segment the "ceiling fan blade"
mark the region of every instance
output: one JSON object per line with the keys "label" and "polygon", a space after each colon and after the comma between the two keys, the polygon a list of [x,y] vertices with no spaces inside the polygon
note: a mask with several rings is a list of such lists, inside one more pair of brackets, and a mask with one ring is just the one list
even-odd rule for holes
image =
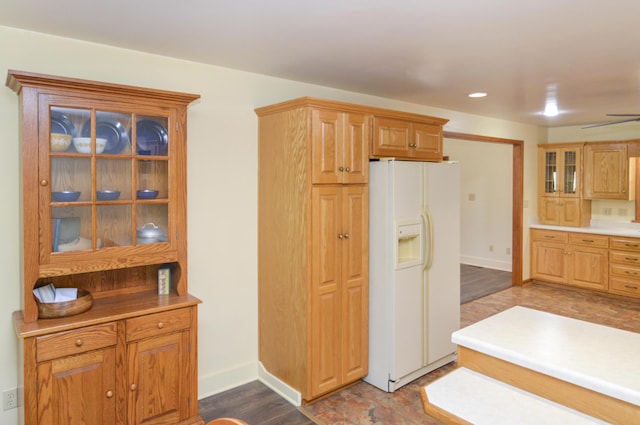
{"label": "ceiling fan blade", "polygon": [[622,117],[640,117],[640,114],[606,114],[607,116]]}
{"label": "ceiling fan blade", "polygon": [[589,125],[581,127],[582,129],[589,128],[604,126],[629,122],[636,121],[640,121],[640,116],[635,117],[637,118],[632,118],[624,120],[607,122]]}

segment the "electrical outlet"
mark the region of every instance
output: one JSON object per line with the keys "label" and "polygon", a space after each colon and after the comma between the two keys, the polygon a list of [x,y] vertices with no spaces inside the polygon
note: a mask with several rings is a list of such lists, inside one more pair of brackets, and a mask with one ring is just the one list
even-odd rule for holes
{"label": "electrical outlet", "polygon": [[3,391],[2,394],[3,410],[9,410],[18,407],[18,401],[17,388],[7,390]]}

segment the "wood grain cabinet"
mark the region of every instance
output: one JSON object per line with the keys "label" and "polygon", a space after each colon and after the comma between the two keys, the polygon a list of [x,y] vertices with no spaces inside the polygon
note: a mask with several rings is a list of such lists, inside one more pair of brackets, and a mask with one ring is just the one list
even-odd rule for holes
{"label": "wood grain cabinet", "polygon": [[443,161],[443,126],[448,120],[426,117],[413,117],[399,118],[377,115],[373,116],[373,135],[371,147],[371,157],[393,157],[401,159],[409,159],[431,161]]}
{"label": "wood grain cabinet", "polygon": [[538,191],[539,195],[538,206],[538,219],[541,224],[547,224],[567,226],[587,226],[591,217],[591,202],[582,198],[582,143],[565,144],[539,145],[538,172]]}
{"label": "wood grain cabinet", "polygon": [[368,371],[368,157],[369,113],[352,105],[304,98],[256,109],[259,121],[259,212],[258,247],[259,329],[259,359],[267,372],[299,392],[303,400],[312,400],[364,377]]}
{"label": "wood grain cabinet", "polygon": [[610,250],[609,254],[610,274],[610,292],[617,294],[636,298],[640,298],[640,239],[636,238],[622,237],[610,237]]}
{"label": "wood grain cabinet", "polygon": [[584,174],[585,178],[584,197],[590,199],[635,200],[635,161],[629,161],[627,143],[598,143],[594,142],[585,144],[584,149]]}
{"label": "wood grain cabinet", "polygon": [[[188,293],[187,276],[186,203],[186,120],[188,104],[200,96],[17,71],[9,71],[6,85],[19,95],[22,157],[23,279],[21,310],[12,313],[21,353],[20,383],[24,386],[24,424],[202,424],[197,409],[197,307],[200,301]],[[49,283],[62,287],[83,289],[93,294],[92,308],[77,315],[44,318],[39,310],[32,290]],[[158,295],[158,270],[168,266],[171,273],[171,292],[167,295]]]}
{"label": "wood grain cabinet", "polygon": [[583,233],[566,232],[537,229],[531,229],[532,246],[531,255],[532,278],[550,282],[563,284],[607,292],[609,286],[608,236]]}

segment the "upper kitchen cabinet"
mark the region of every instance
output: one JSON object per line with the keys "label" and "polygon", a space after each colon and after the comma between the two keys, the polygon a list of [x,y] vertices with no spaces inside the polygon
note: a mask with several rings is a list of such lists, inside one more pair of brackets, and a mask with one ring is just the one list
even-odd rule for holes
{"label": "upper kitchen cabinet", "polygon": [[46,283],[89,290],[97,299],[155,289],[157,285],[157,268],[164,263],[172,266],[172,285],[178,295],[186,295],[186,127],[187,105],[200,96],[14,71],[9,71],[6,85],[20,95],[24,229],[24,322],[36,321],[38,313],[32,290]]}
{"label": "upper kitchen cabinet", "polygon": [[341,184],[364,183],[368,182],[368,149],[370,125],[370,117],[366,114],[323,108],[312,109],[311,116],[312,141],[311,145],[312,157],[312,183],[320,184],[343,183]]}
{"label": "upper kitchen cabinet", "polygon": [[371,148],[371,157],[394,157],[400,159],[405,159],[431,161],[443,161],[443,126],[449,120],[419,115],[397,113],[396,116],[381,115],[375,114],[373,120],[373,134]]}
{"label": "upper kitchen cabinet", "polygon": [[635,161],[630,161],[628,152],[629,144],[612,142],[599,143],[594,142],[585,144],[584,151],[584,195],[585,199],[635,200]]}
{"label": "upper kitchen cabinet", "polygon": [[582,150],[583,143],[574,143],[570,144],[539,145],[538,176],[539,180],[538,185],[539,196],[538,209],[538,216],[540,224],[551,224],[567,226],[583,226],[588,224],[591,214],[591,202],[583,199],[581,186],[582,176]]}

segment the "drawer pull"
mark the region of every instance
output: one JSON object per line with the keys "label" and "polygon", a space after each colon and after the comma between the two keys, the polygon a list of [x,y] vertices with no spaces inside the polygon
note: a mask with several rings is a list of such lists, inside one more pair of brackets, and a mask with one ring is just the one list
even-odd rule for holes
{"label": "drawer pull", "polygon": [[82,339],[77,339],[75,342],[76,347],[80,347],[84,344],[83,343]]}
{"label": "drawer pull", "polygon": [[638,247],[638,244],[630,243],[625,243],[626,248],[627,247],[631,247],[636,248]]}
{"label": "drawer pull", "polygon": [[164,327],[164,323],[162,322],[158,322],[158,326],[157,324],[158,329],[163,329]]}
{"label": "drawer pull", "polygon": [[637,272],[627,271],[629,270],[625,271],[625,274],[631,275],[635,275],[634,276],[638,274]]}
{"label": "drawer pull", "polygon": [[106,397],[110,399],[111,398],[113,397],[113,391],[109,390],[108,392],[107,390]]}
{"label": "drawer pull", "polygon": [[625,260],[628,261],[638,261],[638,258],[634,257],[625,257]]}
{"label": "drawer pull", "polygon": [[136,391],[137,387],[137,385],[135,384],[131,384],[130,389],[132,391]]}
{"label": "drawer pull", "polygon": [[549,235],[545,235],[544,237],[548,239],[555,239],[555,236]]}
{"label": "drawer pull", "polygon": [[625,285],[625,288],[630,289],[637,290],[638,288],[637,286],[629,285]]}
{"label": "drawer pull", "polygon": [[594,240],[587,239],[583,239],[582,242],[587,243],[594,243]]}

